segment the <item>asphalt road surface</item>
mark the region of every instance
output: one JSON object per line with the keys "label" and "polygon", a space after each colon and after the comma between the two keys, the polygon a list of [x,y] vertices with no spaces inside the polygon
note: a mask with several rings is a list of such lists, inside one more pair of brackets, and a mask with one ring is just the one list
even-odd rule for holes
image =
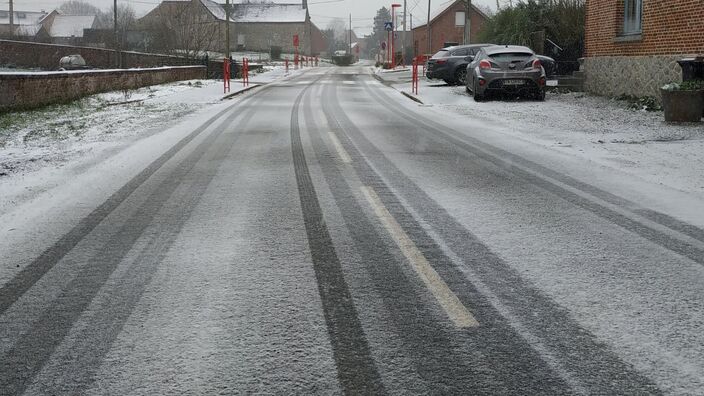
{"label": "asphalt road surface", "polygon": [[46,247],[25,239],[26,253],[3,258],[13,272],[0,283],[0,395],[299,394],[461,394],[474,395],[661,394],[704,394],[704,270],[704,231],[487,142],[475,128],[447,121],[382,85],[363,67],[317,69],[255,90],[189,134]]}

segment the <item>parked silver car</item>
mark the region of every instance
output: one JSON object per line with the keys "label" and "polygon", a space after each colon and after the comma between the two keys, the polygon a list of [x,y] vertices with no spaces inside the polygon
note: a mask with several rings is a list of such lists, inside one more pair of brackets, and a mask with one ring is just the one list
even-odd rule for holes
{"label": "parked silver car", "polygon": [[522,46],[493,46],[482,48],[477,54],[474,59],[467,67],[467,73],[466,86],[467,92],[473,94],[475,101],[481,101],[488,95],[495,93],[502,93],[533,97],[539,100],[545,100],[546,74],[540,60],[530,48]]}

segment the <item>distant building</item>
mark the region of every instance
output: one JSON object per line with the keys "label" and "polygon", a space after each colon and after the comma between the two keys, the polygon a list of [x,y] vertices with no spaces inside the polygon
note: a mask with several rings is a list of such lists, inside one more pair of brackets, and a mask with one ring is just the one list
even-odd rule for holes
{"label": "distant building", "polygon": [[95,29],[98,16],[92,15],[64,15],[57,11],[53,11],[40,20],[40,25],[35,37],[35,41],[45,42],[54,44],[77,45],[83,45],[84,29]]}
{"label": "distant building", "polygon": [[247,0],[232,0],[229,12],[229,20],[225,9],[226,5],[217,3],[211,0],[164,0],[154,9],[138,21],[139,29],[150,31],[152,46],[162,46],[166,49],[177,49],[189,52],[194,50],[222,52],[225,46],[225,34],[226,24],[230,23],[230,42],[231,50],[266,52],[277,46],[285,53],[294,53],[294,36],[298,36],[300,54],[318,54],[326,48],[326,39],[320,30],[311,22],[306,0],[295,3],[280,4],[269,2],[251,2]]}
{"label": "distant building", "polygon": [[[427,23],[418,26],[414,26],[412,30],[413,49],[415,55],[429,54],[433,54],[445,46],[445,43],[455,43],[462,44],[464,40],[464,32],[466,20],[466,8],[464,0],[452,0],[441,4],[439,7],[432,12],[430,20],[430,49],[428,42],[429,39]],[[477,43],[476,37],[481,30],[488,19],[488,16],[473,4],[470,13],[470,43]]]}
{"label": "distant building", "polygon": [[234,0],[231,4],[231,13],[234,20],[237,37],[236,49],[240,50],[261,51],[269,51],[271,47],[280,47],[284,53],[294,53],[294,36],[298,36],[300,54],[317,55],[327,49],[327,41],[324,35],[311,20],[306,0],[293,3],[274,3],[268,2],[255,3],[248,0]]}
{"label": "distant building", "polygon": [[12,30],[10,28],[10,13],[6,10],[0,10],[0,37],[7,38],[15,38],[23,40],[33,40],[41,27],[39,22],[48,14],[43,11],[39,12],[21,11],[14,10]]}

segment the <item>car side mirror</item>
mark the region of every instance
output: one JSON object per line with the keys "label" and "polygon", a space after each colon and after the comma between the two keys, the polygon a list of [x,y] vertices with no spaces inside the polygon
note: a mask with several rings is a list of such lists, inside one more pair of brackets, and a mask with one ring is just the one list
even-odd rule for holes
{"label": "car side mirror", "polygon": [[468,55],[470,56],[466,56],[464,59],[469,62],[472,62],[474,60],[474,56],[472,55]]}

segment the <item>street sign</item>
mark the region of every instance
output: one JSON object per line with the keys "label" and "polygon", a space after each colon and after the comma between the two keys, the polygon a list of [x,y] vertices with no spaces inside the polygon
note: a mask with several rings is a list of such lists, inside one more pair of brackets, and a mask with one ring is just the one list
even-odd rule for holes
{"label": "street sign", "polygon": [[293,46],[295,47],[299,47],[299,35],[293,35]]}
{"label": "street sign", "polygon": [[393,22],[385,22],[384,25],[386,31],[393,31]]}

